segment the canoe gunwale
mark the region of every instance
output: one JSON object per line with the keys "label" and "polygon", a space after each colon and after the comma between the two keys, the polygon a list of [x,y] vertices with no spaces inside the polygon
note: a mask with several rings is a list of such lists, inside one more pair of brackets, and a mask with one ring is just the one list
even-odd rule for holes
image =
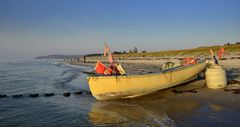
{"label": "canoe gunwale", "polygon": [[200,64],[204,64],[206,62],[200,62],[202,63],[193,64],[195,65],[184,66],[180,66],[173,68],[168,69],[157,73],[153,73],[138,75],[121,75],[105,76],[101,76],[103,75],[97,76],[99,75],[89,76],[87,77],[88,81],[90,78],[98,79],[99,78],[103,79],[118,78],[118,77],[121,78],[125,78],[123,77],[127,78],[132,77],[130,78],[147,77],[157,75],[159,75],[172,72],[179,71],[189,68],[192,68]]}

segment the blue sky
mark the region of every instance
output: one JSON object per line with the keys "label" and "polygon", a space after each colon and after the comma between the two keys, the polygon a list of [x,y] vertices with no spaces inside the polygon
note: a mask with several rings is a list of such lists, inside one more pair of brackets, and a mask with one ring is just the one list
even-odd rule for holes
{"label": "blue sky", "polygon": [[233,42],[240,41],[240,0],[0,0],[0,59],[17,58],[31,58],[39,55],[56,54],[74,54],[101,53],[103,50],[103,45],[106,40],[108,42],[112,50],[127,51],[135,46],[140,50],[154,51],[189,48],[201,46],[221,44],[228,42]]}

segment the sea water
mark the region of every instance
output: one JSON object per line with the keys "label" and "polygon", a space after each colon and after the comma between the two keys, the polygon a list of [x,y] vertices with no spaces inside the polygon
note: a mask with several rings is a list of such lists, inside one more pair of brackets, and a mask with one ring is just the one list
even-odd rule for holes
{"label": "sea water", "polygon": [[[87,84],[86,77],[87,76],[80,72],[88,67],[64,65],[59,65],[54,63],[57,63],[53,61],[39,60],[27,60],[23,61],[6,61],[0,62],[0,94],[9,96],[4,98],[0,98],[0,127],[9,126],[20,126],[24,127],[37,126],[41,127],[44,126],[91,126],[91,124],[88,119],[89,108],[91,104],[95,99],[91,95]],[[83,91],[83,94],[78,96],[63,97],[62,95],[64,92],[68,92],[72,93],[78,91]],[[44,97],[44,93],[54,93],[54,96],[50,97]],[[39,97],[35,98],[29,97],[29,94],[36,94],[39,93]],[[23,95],[23,97],[13,98],[12,95]]]}
{"label": "sea water", "polygon": [[[151,126],[165,126],[169,127],[178,126],[238,126],[238,122],[240,119],[240,115],[238,106],[234,107],[224,104],[220,105],[215,101],[210,102],[206,101],[201,101],[196,98],[186,100],[187,96],[193,96],[193,94],[189,94],[175,95],[168,90],[159,92],[155,94],[134,99],[129,99],[105,101],[97,101],[91,94],[87,82],[86,75],[81,72],[91,67],[86,67],[70,65],[58,64],[53,60],[15,60],[11,61],[0,61],[0,94],[8,96],[0,98],[0,127],[16,126],[23,127],[44,127],[42,126],[53,127],[100,126],[138,126],[142,127]],[[72,96],[66,97],[62,96],[64,92],[70,92]],[[38,93],[39,97],[31,98],[28,94],[35,94]],[[54,96],[48,97],[43,96],[46,93],[54,93]],[[82,91],[82,95],[73,95],[77,91]],[[21,97],[12,97],[12,95],[24,95]]]}

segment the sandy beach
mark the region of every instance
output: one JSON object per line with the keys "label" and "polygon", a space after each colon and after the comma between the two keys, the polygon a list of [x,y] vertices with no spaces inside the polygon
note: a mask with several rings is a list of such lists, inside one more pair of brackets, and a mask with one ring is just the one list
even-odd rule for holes
{"label": "sandy beach", "polygon": [[[134,59],[124,60],[116,60],[116,62],[121,63],[126,71],[127,74],[138,74],[155,73],[161,71],[162,69],[163,64],[167,62],[172,62],[176,65],[173,66],[180,66],[181,64],[181,59],[177,58],[143,58],[145,59],[139,58],[135,58],[135,61]],[[227,57],[222,60],[219,60],[219,65],[222,65],[226,71],[234,70],[238,70],[236,69],[240,68],[240,60],[236,54],[233,56],[225,56]],[[85,64],[81,58],[79,62],[75,62],[71,60],[64,63],[84,66],[89,66],[93,68],[95,67],[97,61],[100,60],[105,64],[108,65],[108,60],[104,59],[104,60],[93,58],[88,58],[88,59]]]}
{"label": "sandy beach", "polygon": [[[226,126],[230,125],[233,126],[237,126],[236,120],[238,122],[239,114],[235,112],[240,112],[240,104],[238,103],[240,100],[240,94],[236,93],[232,91],[226,91],[226,89],[211,89],[207,88],[205,78],[198,78],[190,82],[171,88],[159,91],[150,95],[145,96],[138,98],[133,99],[115,100],[103,102],[96,102],[93,106],[89,115],[92,122],[97,124],[100,123],[105,123],[109,124],[119,122],[124,122],[124,119],[115,113],[120,114],[128,119],[133,119],[126,124],[127,125],[139,126],[135,123],[141,123],[158,126],[160,124],[153,120],[146,120],[145,116],[146,117],[152,117],[161,121],[163,126],[171,126],[175,124],[182,126],[205,126],[214,125]],[[165,61],[121,61],[125,68],[128,74],[141,74],[159,72],[163,63],[166,62],[170,62],[170,60]],[[240,77],[240,59],[230,59],[228,60],[220,60],[219,64],[223,66],[227,73],[228,83],[229,81],[227,88],[231,88],[231,85],[235,84],[239,85]],[[126,107],[126,105],[136,105],[139,107],[132,108]],[[181,61],[174,60],[174,62],[179,62]],[[191,92],[192,89],[196,92]],[[107,112],[108,116],[105,116]],[[179,93],[173,92],[178,91]]]}

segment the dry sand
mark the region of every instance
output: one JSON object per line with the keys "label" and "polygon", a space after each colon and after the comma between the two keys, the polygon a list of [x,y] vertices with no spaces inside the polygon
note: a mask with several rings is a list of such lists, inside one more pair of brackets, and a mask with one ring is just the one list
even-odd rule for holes
{"label": "dry sand", "polygon": [[[176,67],[177,66],[181,64],[180,63],[181,61],[177,59],[163,59],[159,60],[118,60],[117,62],[121,63],[128,74],[140,74],[153,73],[160,72],[163,64],[167,62],[174,62]],[[236,69],[240,68],[240,59],[229,59],[225,60],[220,60],[219,63],[221,65],[225,68],[227,72],[231,71],[232,70],[238,70]],[[97,62],[90,62],[86,63],[79,63],[79,65],[86,66],[92,66],[93,69],[96,63]]]}

